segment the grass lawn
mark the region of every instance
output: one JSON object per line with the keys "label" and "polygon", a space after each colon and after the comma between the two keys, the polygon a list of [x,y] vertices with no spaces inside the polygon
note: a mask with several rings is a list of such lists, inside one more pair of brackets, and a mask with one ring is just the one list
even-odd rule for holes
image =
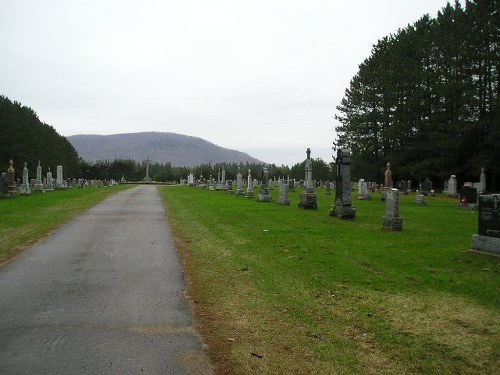
{"label": "grass lawn", "polygon": [[112,187],[87,187],[83,189],[72,188],[67,190],[55,190],[51,192],[39,193],[33,193],[29,196],[18,195],[14,198],[6,199],[0,199],[0,265],[13,258],[28,246],[34,243],[45,236],[53,230],[73,217],[101,201],[108,196],[131,186],[127,185],[117,185]]}
{"label": "grass lawn", "polygon": [[176,242],[184,263],[189,282],[189,291],[208,352],[218,374],[498,374],[500,367],[500,340],[499,257],[469,252],[472,234],[477,232],[477,212],[458,210],[455,199],[444,197],[427,197],[428,206],[414,206],[414,195],[401,197],[401,215],[404,221],[404,232],[382,231],[382,219],[385,209],[377,193],[372,201],[352,201],[358,211],[354,221],[344,221],[327,215],[335,195],[328,196],[318,189],[318,211],[297,208],[300,191],[290,193],[291,207],[276,205],[278,189],[272,190],[273,202],[265,203],[239,196],[187,187],[161,187]]}

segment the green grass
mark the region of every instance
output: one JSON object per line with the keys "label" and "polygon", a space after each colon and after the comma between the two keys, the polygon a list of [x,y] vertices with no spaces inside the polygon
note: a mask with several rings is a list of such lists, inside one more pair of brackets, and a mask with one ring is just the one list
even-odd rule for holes
{"label": "green grass", "polygon": [[495,374],[500,369],[500,343],[499,257],[469,252],[472,234],[477,232],[477,212],[458,209],[454,199],[443,197],[427,197],[428,207],[414,206],[414,195],[401,197],[401,215],[404,221],[404,232],[390,232],[382,230],[382,219],[385,209],[377,193],[372,201],[352,201],[358,211],[354,221],[344,221],[327,215],[335,196],[328,196],[318,189],[318,211],[297,208],[299,192],[291,193],[292,207],[276,205],[277,189],[272,191],[274,202],[264,203],[238,196],[186,187],[160,187],[166,204],[177,245],[181,252],[190,281],[190,291],[209,354],[219,373],[243,374]]}
{"label": "green grass", "polygon": [[29,196],[18,195],[14,198],[0,200],[0,265],[18,254],[27,246],[42,238],[56,228],[78,214],[101,201],[108,196],[119,191],[131,187],[126,185],[103,188],[89,187],[82,189],[73,188],[68,190],[58,190],[42,193],[33,193]]}

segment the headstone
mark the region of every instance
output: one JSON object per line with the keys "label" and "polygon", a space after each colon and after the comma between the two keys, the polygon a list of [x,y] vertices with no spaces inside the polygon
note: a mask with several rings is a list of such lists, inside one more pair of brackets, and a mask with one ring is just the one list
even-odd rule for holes
{"label": "headstone", "polygon": [[325,187],[325,194],[327,195],[331,195],[331,192],[332,188],[330,183],[331,182],[327,180],[324,185]]}
{"label": "headstone", "polygon": [[309,209],[317,209],[317,195],[315,192],[314,187],[315,185],[312,176],[312,161],[310,157],[311,151],[308,147],[306,151],[305,170],[305,184],[304,189],[300,196],[300,201],[298,205],[300,208]]}
{"label": "headstone", "polygon": [[8,182],[7,173],[3,172],[0,177],[0,198],[9,198],[8,187]]}
{"label": "headstone", "polygon": [[224,190],[226,187],[226,176],[225,167],[223,166],[221,177],[221,185]]}
{"label": "headstone", "polygon": [[268,186],[269,183],[268,178],[268,168],[264,166],[263,170],[262,177],[262,184],[260,193],[258,195],[259,201],[264,202],[269,202],[271,201],[271,197],[269,193]]}
{"label": "headstone", "polygon": [[392,172],[390,168],[391,166],[390,162],[388,162],[386,166],[385,176],[384,181],[384,187],[388,188],[392,188],[393,187]]}
{"label": "headstone", "polygon": [[419,191],[421,194],[426,195],[430,195],[432,190],[432,181],[431,181],[427,179],[425,180],[420,182]]}
{"label": "headstone", "polygon": [[386,211],[385,215],[383,219],[383,228],[394,231],[403,231],[403,220],[400,216],[400,210],[399,193],[398,189],[391,188],[391,189],[387,191],[385,202],[386,204]]}
{"label": "headstone", "polygon": [[425,196],[419,192],[417,191],[415,202],[416,205],[422,206],[426,206],[427,204],[427,202],[425,202]]}
{"label": "headstone", "polygon": [[31,188],[30,190],[27,164],[25,161],[23,171],[23,181],[21,186],[20,193],[22,195],[30,195],[31,193]]}
{"label": "headstone", "polygon": [[485,195],[479,195],[478,234],[474,234],[472,237],[472,249],[478,251],[486,252],[500,255],[500,194],[489,194]]}
{"label": "headstone", "polygon": [[46,178],[46,191],[53,191],[53,179],[50,167],[48,167],[48,170]]}
{"label": "headstone", "polygon": [[407,186],[407,181],[403,180],[400,180],[396,182],[396,187],[402,194],[407,195],[409,194]]}
{"label": "headstone", "polygon": [[361,200],[371,200],[372,198],[370,191],[368,187],[368,183],[362,179],[361,178],[358,182],[358,199]]}
{"label": "headstone", "polygon": [[10,165],[8,169],[7,175],[8,183],[8,193],[10,197],[14,197],[16,196],[17,188],[15,177],[15,171],[13,165],[13,160],[11,159],[9,163]]}
{"label": "headstone", "polygon": [[330,215],[344,219],[353,219],[356,215],[356,209],[352,206],[351,187],[351,153],[349,149],[339,149],[337,152],[336,162],[337,172],[336,190],[335,203],[330,210]]}
{"label": "headstone", "polygon": [[253,187],[253,183],[250,169],[248,169],[247,187],[247,191],[245,193],[245,197],[250,198],[251,198],[254,196]]}
{"label": "headstone", "polygon": [[35,183],[34,187],[36,192],[42,192],[44,191],[43,187],[42,176],[42,168],[39,160],[36,170],[36,176]]}
{"label": "headstone", "polygon": [[237,183],[237,187],[236,194],[239,195],[243,195],[244,193],[244,188],[242,175],[240,171],[240,166],[238,166]]}
{"label": "headstone", "polygon": [[455,198],[458,196],[457,193],[457,182],[456,177],[455,175],[451,175],[449,181],[448,179],[447,196]]}
{"label": "headstone", "polygon": [[464,184],[464,185],[460,190],[460,201],[458,205],[461,208],[465,209],[476,210],[478,207],[477,201],[478,197],[476,188]]}
{"label": "headstone", "polygon": [[407,194],[410,194],[411,192],[411,180],[408,180],[407,183]]}
{"label": "headstone", "polygon": [[478,194],[484,194],[486,191],[486,175],[483,167],[481,170],[479,186],[478,190]]}
{"label": "headstone", "polygon": [[288,198],[288,194],[289,182],[284,180],[279,182],[279,198],[277,203],[288,206],[290,205],[290,199]]}
{"label": "headstone", "polygon": [[57,165],[56,170],[56,187],[60,189],[63,188],[65,188],[63,177],[63,166],[59,165]]}

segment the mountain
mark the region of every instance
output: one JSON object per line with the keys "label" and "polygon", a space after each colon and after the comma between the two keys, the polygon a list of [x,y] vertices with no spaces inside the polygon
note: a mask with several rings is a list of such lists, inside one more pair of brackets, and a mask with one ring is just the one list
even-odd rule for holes
{"label": "mountain", "polygon": [[210,163],[214,164],[223,162],[230,163],[264,163],[242,152],[221,147],[200,138],[167,132],[143,132],[137,133],[106,135],[76,135],[66,137],[77,151],[80,157],[87,161],[125,159],[130,159],[141,162],[147,159],[159,163],[169,163],[173,166],[192,166]]}

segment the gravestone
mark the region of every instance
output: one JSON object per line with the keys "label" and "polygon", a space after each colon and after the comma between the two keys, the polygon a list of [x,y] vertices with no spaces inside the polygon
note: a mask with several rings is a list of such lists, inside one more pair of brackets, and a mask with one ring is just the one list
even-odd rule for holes
{"label": "gravestone", "polygon": [[253,198],[254,194],[253,189],[253,183],[250,169],[248,169],[247,187],[247,191],[245,193],[245,197],[249,198]]}
{"label": "gravestone", "polygon": [[7,173],[3,172],[0,177],[0,198],[9,198],[8,187],[8,182]]}
{"label": "gravestone", "polygon": [[277,203],[288,206],[290,205],[290,199],[288,198],[288,194],[289,182],[284,180],[279,182],[279,198]]}
{"label": "gravestone", "polygon": [[353,219],[356,215],[356,209],[352,206],[351,185],[351,153],[349,149],[338,149],[336,158],[337,178],[335,185],[336,187],[335,202],[330,211],[330,215],[344,219]]}
{"label": "gravestone", "polygon": [[450,197],[456,198],[458,196],[457,191],[457,182],[456,177],[455,175],[451,175],[449,180],[448,181],[447,196]]}
{"label": "gravestone", "polygon": [[39,160],[36,170],[36,176],[35,183],[34,187],[36,192],[42,192],[44,191],[43,187],[42,176],[42,168]]}
{"label": "gravestone", "polygon": [[481,170],[479,186],[478,190],[478,194],[484,194],[486,191],[486,175],[483,167]]}
{"label": "gravestone", "polygon": [[415,202],[416,205],[422,206],[426,206],[427,204],[427,202],[425,202],[425,196],[422,194],[418,192],[417,191]]}
{"label": "gravestone", "polygon": [[500,255],[500,194],[488,194],[486,195],[479,195],[478,230],[478,234],[472,235],[472,250],[486,252]]}
{"label": "gravestone", "polygon": [[361,200],[371,200],[372,198],[372,196],[368,187],[368,183],[362,179],[361,178],[358,182],[358,199]]}
{"label": "gravestone", "polygon": [[23,171],[23,181],[21,186],[20,193],[22,195],[30,195],[31,193],[29,182],[28,173],[27,163],[25,161]]}
{"label": "gravestone", "polygon": [[60,189],[65,188],[63,177],[63,166],[59,165],[57,165],[56,170],[56,188]]}
{"label": "gravestone", "polygon": [[331,186],[330,181],[327,180],[325,183],[325,194],[327,195],[331,195],[331,190],[332,190]]}
{"label": "gravestone", "polygon": [[384,187],[387,188],[391,188],[393,187],[392,172],[390,168],[391,166],[390,162],[388,162],[386,166],[386,170],[384,174]]}
{"label": "gravestone", "polygon": [[226,182],[226,175],[225,168],[224,165],[222,170],[221,177],[221,183],[220,183],[223,190],[225,190],[227,189]]}
{"label": "gravestone", "polygon": [[242,175],[240,171],[240,166],[238,166],[237,181],[237,187],[236,194],[239,195],[243,195],[244,193],[244,188]]}
{"label": "gravestone", "polygon": [[460,201],[458,205],[461,208],[465,209],[476,210],[478,207],[477,201],[478,197],[476,188],[466,185],[464,185],[460,190]]}
{"label": "gravestone", "polygon": [[16,196],[17,188],[15,177],[15,170],[13,166],[13,160],[11,159],[9,163],[10,164],[8,170],[7,174],[8,184],[8,193],[10,197],[14,197]]}
{"label": "gravestone", "polygon": [[404,180],[400,180],[396,182],[396,188],[405,195],[408,195],[409,193],[407,183],[408,182]]}
{"label": "gravestone", "polygon": [[397,231],[403,231],[403,220],[400,216],[400,210],[399,193],[398,189],[390,188],[392,189],[388,190],[387,189],[385,202],[386,204],[386,211],[385,215],[383,219],[383,228],[388,230]]}
{"label": "gravestone", "polygon": [[300,208],[309,209],[317,209],[317,195],[315,192],[314,187],[315,185],[312,176],[312,161],[310,157],[311,152],[310,148],[307,148],[306,153],[307,156],[305,162],[305,180],[304,184],[305,184],[304,188],[300,196],[300,201],[298,205]]}
{"label": "gravestone", "polygon": [[259,201],[264,202],[270,202],[271,200],[271,196],[269,195],[268,184],[269,184],[268,177],[268,171],[267,167],[263,167],[262,178],[262,184],[260,193],[258,195]]}
{"label": "gravestone", "polygon": [[432,190],[432,181],[431,181],[427,179],[425,180],[420,182],[419,191],[421,194],[426,195],[430,195]]}
{"label": "gravestone", "polygon": [[48,170],[46,178],[46,191],[53,191],[53,179],[50,167],[48,167]]}

